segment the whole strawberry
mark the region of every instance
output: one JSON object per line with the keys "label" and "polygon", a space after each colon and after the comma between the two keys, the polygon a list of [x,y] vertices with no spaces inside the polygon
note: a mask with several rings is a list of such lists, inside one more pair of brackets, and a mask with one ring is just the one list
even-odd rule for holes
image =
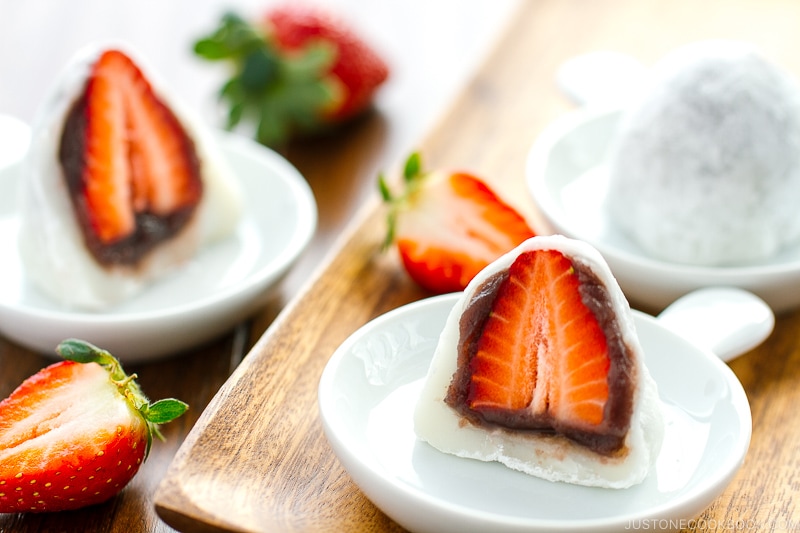
{"label": "whole strawberry", "polygon": [[50,365],[26,380],[7,398],[0,403],[0,513],[61,511],[75,509],[103,502],[120,492],[138,471],[149,451],[153,434],[163,439],[157,425],[169,422],[185,412],[188,406],[179,400],[167,399],[150,404],[135,381],[135,375],[127,376],[118,361],[108,352],[80,340],[70,339],[61,343],[56,351],[67,360]]}
{"label": "whole strawberry", "polygon": [[385,249],[395,242],[404,266],[411,278],[425,289],[435,293],[462,291],[477,273],[493,261],[535,234],[522,215],[504,201],[480,178],[464,172],[422,172],[420,154],[414,153],[407,160],[403,171],[404,189],[399,195],[391,191],[384,177],[380,176],[378,181],[382,196],[389,209],[387,236],[384,245]]}
{"label": "whole strawberry", "polygon": [[203,59],[228,61],[233,66],[233,76],[221,87],[220,96],[228,105],[228,128],[233,128],[243,120],[252,120],[256,125],[256,138],[265,145],[278,146],[293,138],[325,131],[359,114],[371,105],[375,91],[388,78],[389,68],[382,58],[365,42],[340,20],[318,8],[298,3],[287,3],[271,8],[260,21],[252,23],[233,13],[224,14],[217,31],[195,42],[194,52]]}

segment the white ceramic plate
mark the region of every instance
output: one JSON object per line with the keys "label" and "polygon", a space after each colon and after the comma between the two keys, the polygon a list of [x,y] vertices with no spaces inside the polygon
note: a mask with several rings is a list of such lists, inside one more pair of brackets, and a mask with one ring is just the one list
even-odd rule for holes
{"label": "white ceramic plate", "polygon": [[589,242],[602,253],[630,302],[651,311],[657,311],[684,294],[698,288],[713,286],[734,286],[753,292],[766,301],[777,313],[800,305],[800,246],[787,250],[765,262],[739,267],[706,267],[667,263],[651,257],[610,223],[602,208],[607,187],[606,152],[614,135],[620,115],[619,111],[584,109],[569,113],[549,126],[536,141],[529,154],[526,171],[528,186],[534,201],[556,232]]}
{"label": "white ceramic plate", "polygon": [[309,242],[316,228],[317,216],[316,205],[309,187],[297,170],[278,154],[242,137],[220,133],[219,138],[225,154],[242,185],[245,200],[243,216],[233,236],[202,251],[191,263],[122,305],[101,313],[76,312],[65,310],[31,286],[24,276],[24,268],[17,254],[16,238],[18,223],[15,203],[17,171],[13,165],[0,170],[0,249],[5,251],[0,266],[0,332],[11,340],[43,354],[55,356],[54,349],[61,340],[70,337],[82,338],[109,350],[125,362],[140,361],[171,354],[199,344],[221,334],[252,313],[268,294],[268,289],[283,276]]}
{"label": "white ceramic plate", "polygon": [[334,354],[323,372],[319,387],[319,405],[325,432],[341,463],[369,499],[401,525],[415,532],[616,532],[628,529],[678,529],[685,527],[723,491],[742,464],[751,436],[751,414],[745,394],[733,372],[714,355],[698,348],[658,324],[655,318],[636,312],[635,321],[649,367],[666,407],[666,438],[654,469],[642,484],[623,490],[603,489],[548,482],[499,465],[447,455],[416,439],[412,420],[415,404],[444,323],[459,294],[450,294],[416,302],[383,315],[356,331]]}

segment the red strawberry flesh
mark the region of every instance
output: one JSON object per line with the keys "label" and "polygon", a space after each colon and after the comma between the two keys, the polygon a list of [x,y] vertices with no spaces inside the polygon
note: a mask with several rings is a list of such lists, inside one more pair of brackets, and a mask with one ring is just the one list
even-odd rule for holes
{"label": "red strawberry flesh", "polygon": [[84,92],[68,112],[62,134],[59,157],[75,211],[83,231],[87,247],[101,264],[135,264],[154,247],[175,235],[187,224],[202,195],[199,161],[194,144],[173,112],[155,93],[140,69],[129,57],[117,50],[108,50],[101,55],[92,67]]}
{"label": "red strawberry flesh", "polygon": [[446,402],[475,424],[517,430],[556,433],[563,435],[601,454],[612,455],[622,450],[632,411],[633,367],[628,350],[620,340],[619,329],[605,288],[589,268],[555,250],[535,250],[521,253],[507,270],[496,274],[475,292],[477,296],[462,316],[457,370],[447,395]]}

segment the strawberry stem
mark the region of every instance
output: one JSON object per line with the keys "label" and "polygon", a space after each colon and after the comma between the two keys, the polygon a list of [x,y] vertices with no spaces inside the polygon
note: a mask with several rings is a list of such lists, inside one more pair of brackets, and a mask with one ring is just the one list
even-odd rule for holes
{"label": "strawberry stem", "polygon": [[188,409],[188,404],[173,398],[159,400],[151,404],[136,380],[138,376],[135,372],[129,376],[125,372],[120,362],[111,353],[83,340],[77,339],[68,339],[61,342],[56,348],[56,352],[65,359],[85,364],[90,363],[96,363],[104,367],[109,374],[109,378],[118,388],[121,395],[125,397],[134,409],[138,411],[148,425],[147,448],[148,454],[153,434],[161,440],[165,439],[157,426],[170,422],[185,413]]}

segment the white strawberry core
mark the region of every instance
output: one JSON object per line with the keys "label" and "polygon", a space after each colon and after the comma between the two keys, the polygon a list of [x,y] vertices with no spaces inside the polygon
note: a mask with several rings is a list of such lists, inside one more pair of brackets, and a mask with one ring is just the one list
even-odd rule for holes
{"label": "white strawberry core", "polygon": [[49,458],[58,456],[69,457],[77,448],[84,449],[93,444],[98,452],[104,449],[104,443],[108,441],[108,437],[132,425],[144,429],[144,423],[123,398],[110,380],[107,371],[95,363],[75,365],[73,379],[56,383],[54,388],[30,408],[29,416],[16,422],[7,430],[3,440],[17,444],[0,450],[0,463],[10,460],[19,461],[19,455],[25,456],[28,450],[39,450],[36,454],[26,456],[41,459],[39,464],[18,464],[20,471],[35,469],[45,466]]}

